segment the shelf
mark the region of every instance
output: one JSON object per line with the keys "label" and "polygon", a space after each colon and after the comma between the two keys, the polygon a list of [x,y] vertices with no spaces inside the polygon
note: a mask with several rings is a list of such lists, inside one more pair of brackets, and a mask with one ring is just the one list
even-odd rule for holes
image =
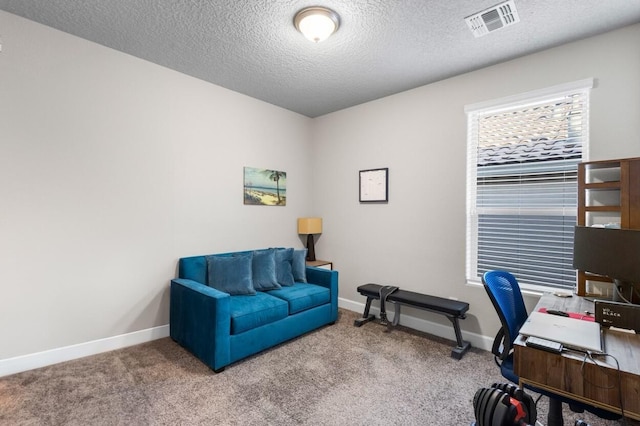
{"label": "shelf", "polygon": [[620,212],[621,210],[621,206],[585,206],[584,208],[586,212]]}
{"label": "shelf", "polygon": [[[602,225],[613,222],[618,223],[623,229],[640,229],[640,157],[632,158],[583,162],[578,165],[578,210],[577,225],[582,226]],[[586,281],[603,282],[612,282],[608,278],[578,271],[577,294],[581,296],[586,296]]]}
{"label": "shelf", "polygon": [[[612,160],[603,160],[587,162],[583,163],[585,168],[589,170],[609,168],[620,167],[622,160],[618,159]],[[629,159],[632,160],[634,159]]]}
{"label": "shelf", "polygon": [[586,280],[590,281],[605,282],[611,282],[613,281],[609,278],[601,275],[597,275],[588,273],[584,273],[585,279]]}
{"label": "shelf", "polygon": [[618,181],[609,181],[605,182],[585,183],[583,188],[586,190],[619,190],[622,184]]}

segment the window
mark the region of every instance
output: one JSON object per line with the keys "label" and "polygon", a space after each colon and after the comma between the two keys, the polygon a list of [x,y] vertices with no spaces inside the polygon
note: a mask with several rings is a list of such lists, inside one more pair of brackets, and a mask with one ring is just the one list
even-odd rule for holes
{"label": "window", "polygon": [[592,79],[577,82],[501,100],[467,106],[465,110],[468,116],[467,206],[467,281],[479,283],[484,272],[495,269],[508,270],[517,277],[522,287],[535,290],[574,289],[576,281],[576,273],[572,266],[573,233],[577,215],[577,164],[582,161],[587,148],[589,97]]}

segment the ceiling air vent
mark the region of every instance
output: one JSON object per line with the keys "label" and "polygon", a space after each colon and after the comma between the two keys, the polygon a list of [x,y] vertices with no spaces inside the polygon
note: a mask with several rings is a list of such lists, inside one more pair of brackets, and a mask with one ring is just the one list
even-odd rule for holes
{"label": "ceiling air vent", "polygon": [[465,20],[475,37],[480,37],[504,27],[514,24],[520,21],[515,6],[514,0],[509,0],[465,18]]}

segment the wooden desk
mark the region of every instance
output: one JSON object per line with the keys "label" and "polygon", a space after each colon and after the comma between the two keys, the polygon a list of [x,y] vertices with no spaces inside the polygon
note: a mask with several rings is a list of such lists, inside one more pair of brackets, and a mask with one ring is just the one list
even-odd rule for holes
{"label": "wooden desk", "polygon": [[[605,351],[615,357],[620,365],[620,375],[618,375],[615,362],[611,357],[597,357],[598,364],[605,367],[600,367],[588,360],[583,364],[584,354],[576,352],[564,352],[562,356],[525,346],[523,337],[519,336],[514,345],[514,371],[520,378],[520,386],[527,384],[533,386],[615,412],[620,412],[620,397],[622,393],[625,417],[640,420],[640,335],[604,329]],[[579,296],[564,298],[545,293],[538,303],[535,309],[546,308],[579,313],[594,312],[594,303]]]}

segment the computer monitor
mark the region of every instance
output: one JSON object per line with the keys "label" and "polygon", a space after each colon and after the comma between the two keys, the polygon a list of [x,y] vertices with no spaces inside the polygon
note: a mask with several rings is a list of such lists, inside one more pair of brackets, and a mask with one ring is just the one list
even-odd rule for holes
{"label": "computer monitor", "polygon": [[638,303],[640,300],[637,296],[634,302],[634,285],[640,284],[640,230],[576,226],[574,236],[573,267],[579,270],[611,278],[614,282],[614,301],[623,301],[629,303]]}

